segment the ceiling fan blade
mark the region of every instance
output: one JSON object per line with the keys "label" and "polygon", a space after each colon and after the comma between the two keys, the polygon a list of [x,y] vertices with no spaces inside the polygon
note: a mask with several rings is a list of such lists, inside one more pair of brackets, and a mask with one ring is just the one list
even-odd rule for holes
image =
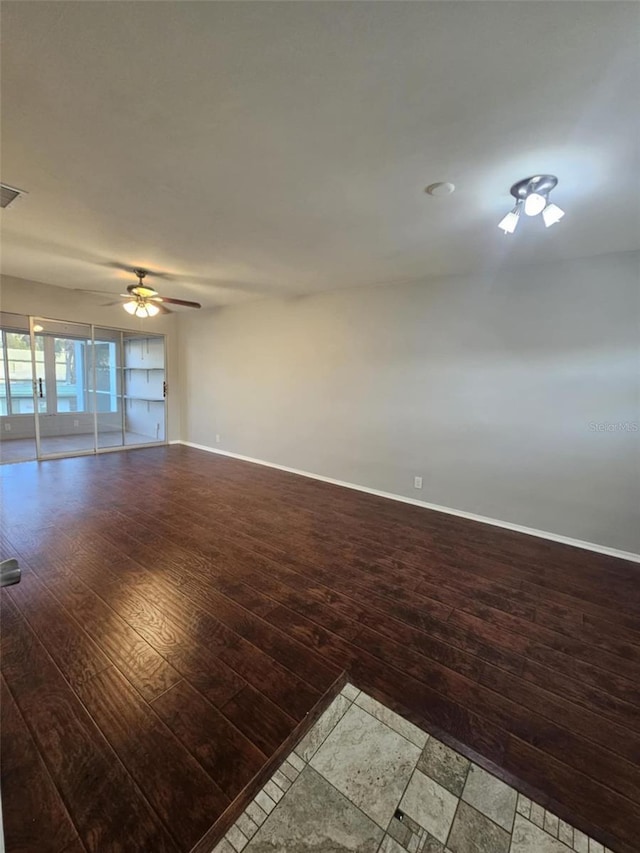
{"label": "ceiling fan blade", "polygon": [[201,308],[201,304],[196,302],[189,301],[160,296],[152,297],[151,298],[152,301],[157,302],[174,304],[194,308]]}
{"label": "ceiling fan blade", "polygon": [[76,292],[90,293],[94,294],[109,295],[111,296],[116,295],[111,291],[93,290],[89,289],[76,288],[72,289]]}
{"label": "ceiling fan blade", "polygon": [[100,307],[112,307],[117,305],[121,305],[123,304],[121,300],[116,301],[107,303],[102,303]]}
{"label": "ceiling fan blade", "polygon": [[[116,261],[105,261],[101,264],[106,267],[123,271],[129,274],[136,274],[136,270],[142,268],[137,264],[127,264]],[[144,267],[146,274],[155,278],[169,279],[173,277],[168,273],[146,267]]]}

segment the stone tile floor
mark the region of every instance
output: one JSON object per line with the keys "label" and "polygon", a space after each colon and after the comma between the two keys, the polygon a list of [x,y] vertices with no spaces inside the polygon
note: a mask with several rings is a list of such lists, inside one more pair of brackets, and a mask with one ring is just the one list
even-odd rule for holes
{"label": "stone tile floor", "polygon": [[612,853],[599,844],[367,695],[348,683],[214,849],[214,853],[339,853],[350,850],[359,853],[570,853]]}

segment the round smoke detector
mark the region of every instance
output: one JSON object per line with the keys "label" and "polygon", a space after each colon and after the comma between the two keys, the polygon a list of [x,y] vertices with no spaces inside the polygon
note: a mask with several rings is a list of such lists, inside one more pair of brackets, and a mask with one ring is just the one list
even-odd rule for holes
{"label": "round smoke detector", "polygon": [[425,192],[430,195],[436,197],[442,197],[450,195],[455,191],[455,185],[450,182],[436,182],[426,187]]}

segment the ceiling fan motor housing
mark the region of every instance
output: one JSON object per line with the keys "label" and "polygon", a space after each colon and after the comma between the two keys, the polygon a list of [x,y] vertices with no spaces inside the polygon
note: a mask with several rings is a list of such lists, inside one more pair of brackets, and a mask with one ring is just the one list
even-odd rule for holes
{"label": "ceiling fan motor housing", "polygon": [[158,294],[156,290],[146,285],[140,283],[127,286],[127,291],[132,294],[138,296],[145,298],[150,297],[157,296]]}

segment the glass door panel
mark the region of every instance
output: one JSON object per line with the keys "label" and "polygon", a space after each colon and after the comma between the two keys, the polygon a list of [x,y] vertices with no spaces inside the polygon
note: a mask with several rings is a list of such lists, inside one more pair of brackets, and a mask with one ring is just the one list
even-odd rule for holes
{"label": "glass door panel", "polygon": [[36,437],[33,369],[28,317],[21,315],[9,314],[5,312],[0,315],[0,460],[4,463],[32,460],[36,458]]}
{"label": "glass door panel", "polygon": [[94,327],[94,372],[91,386],[95,394],[95,406],[97,414],[97,443],[98,449],[124,446],[124,415],[122,385],[122,335],[120,331],[106,328]]}
{"label": "glass door panel", "polygon": [[124,332],[123,336],[125,405],[124,410],[125,444],[134,445],[165,441],[165,400],[166,394],[164,337]]}
{"label": "glass door panel", "polygon": [[91,391],[94,370],[91,326],[34,318],[33,331],[36,373],[36,389],[38,408],[39,457],[92,453],[95,449],[94,395]]}
{"label": "glass door panel", "polygon": [[[34,397],[31,347],[29,334],[7,331],[4,336],[5,338],[8,363],[8,388],[12,415],[34,414]],[[35,351],[35,362],[37,371],[42,374],[43,354],[41,346]],[[37,400],[41,411],[45,404],[43,400]]]}

